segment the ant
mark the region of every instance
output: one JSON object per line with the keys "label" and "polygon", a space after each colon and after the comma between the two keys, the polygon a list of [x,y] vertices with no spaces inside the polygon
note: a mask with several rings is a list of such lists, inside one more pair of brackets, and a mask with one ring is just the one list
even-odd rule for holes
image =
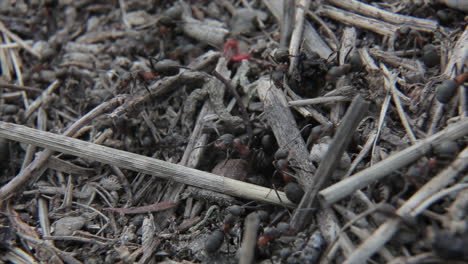
{"label": "ant", "polygon": [[257,246],[261,248],[265,247],[267,245],[275,239],[280,237],[283,235],[291,234],[292,230],[289,224],[285,222],[279,222],[276,227],[266,227],[262,235],[258,238],[257,242]]}

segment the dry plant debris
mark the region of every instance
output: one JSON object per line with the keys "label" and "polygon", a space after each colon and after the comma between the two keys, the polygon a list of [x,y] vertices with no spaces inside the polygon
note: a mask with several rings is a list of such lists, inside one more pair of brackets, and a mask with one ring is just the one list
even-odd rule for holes
{"label": "dry plant debris", "polygon": [[25,1],[3,0],[0,6],[0,263],[387,263],[462,263],[468,261],[468,177],[467,61],[468,51],[467,4],[463,1],[350,1],[326,0],[158,1],[136,0],[103,1],[37,0]]}

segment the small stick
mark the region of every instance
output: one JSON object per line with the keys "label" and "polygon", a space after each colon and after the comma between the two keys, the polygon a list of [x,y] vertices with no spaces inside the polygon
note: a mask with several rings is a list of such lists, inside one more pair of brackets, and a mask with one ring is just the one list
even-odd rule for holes
{"label": "small stick", "polygon": [[461,72],[468,58],[468,45],[465,44],[468,43],[468,26],[466,26],[464,31],[457,41],[453,49],[449,60],[442,74],[449,78],[455,78],[457,73],[463,73]]}
{"label": "small stick", "polygon": [[[144,156],[99,145],[62,135],[58,135],[51,133],[15,124],[0,121],[0,137],[4,137],[12,140],[36,145],[48,149],[40,155],[39,159],[45,163],[42,159],[47,159],[53,151],[57,151],[76,156],[152,175],[165,179],[171,180],[230,195],[247,199],[257,200],[289,207],[295,206],[288,200],[283,192],[278,192],[282,202],[277,197],[273,190],[260,186],[239,181],[198,170]],[[0,189],[0,201],[11,196],[13,192],[26,182],[29,178],[28,171],[36,169],[36,160],[26,168],[25,172],[17,176],[6,185]]]}
{"label": "small stick", "polygon": [[408,25],[418,30],[428,32],[432,32],[437,31],[441,28],[437,21],[426,19],[419,18],[395,13],[385,10],[354,0],[340,1],[342,0],[328,0],[327,2],[350,11],[355,12],[360,14],[389,22],[393,24],[404,25]]}
{"label": "small stick", "polygon": [[290,76],[293,72],[297,67],[299,59],[298,54],[299,56],[299,49],[303,39],[304,24],[305,16],[305,11],[309,9],[310,4],[310,0],[300,0],[298,5],[296,9],[296,13],[294,25],[294,30],[293,30],[289,47],[289,54],[292,55],[290,59],[289,72]]}
{"label": "small stick", "polygon": [[289,101],[288,104],[290,106],[303,106],[317,104],[321,104],[338,102],[349,101],[349,98],[345,96],[322,96],[324,97],[319,97],[310,99],[296,100]]}
{"label": "small stick", "polygon": [[325,22],[318,16],[313,12],[309,10],[308,9],[307,13],[314,21],[321,25],[325,33],[329,35],[329,36],[333,41],[334,46],[335,44],[334,51],[338,47],[340,42],[339,43],[338,39],[335,34]]}
{"label": "small stick", "polygon": [[394,35],[398,27],[392,24],[384,22],[383,21],[355,14],[356,13],[349,12],[327,5],[322,5],[317,11],[317,15],[323,15],[329,17],[334,20],[344,23],[350,24],[354,26],[366,29],[381,35],[388,36]]}
{"label": "small stick", "polygon": [[31,91],[29,92],[41,93],[43,90],[33,87],[17,85],[13,84],[5,83],[7,82],[0,81],[0,88],[6,88],[18,90]]}
{"label": "small stick", "polygon": [[243,103],[242,99],[235,89],[226,78],[223,77],[219,72],[215,70],[211,73],[218,79],[227,87],[237,100],[244,124],[246,126],[247,132],[249,136],[249,141],[248,145],[250,146],[251,143],[253,139],[253,132],[252,127],[249,121],[249,117],[245,106]]}
{"label": "small stick", "polygon": [[248,215],[245,220],[245,225],[244,236],[243,242],[241,246],[241,252],[239,262],[239,264],[249,264],[253,263],[254,259],[257,239],[257,234],[259,226],[259,217],[257,213],[253,212]]}
{"label": "small stick", "polygon": [[317,194],[322,187],[327,184],[336,167],[337,163],[340,159],[352,138],[351,136],[366,113],[370,104],[357,94],[350,106],[331,143],[315,174],[316,175],[314,183],[306,185],[306,191],[297,209],[295,210],[291,220],[291,226],[301,231],[309,221],[312,212],[309,210],[300,210],[307,208],[314,208]]}
{"label": "small stick", "polygon": [[437,132],[437,126],[443,114],[444,110],[444,104],[440,103],[439,101],[435,100],[436,101],[435,109],[434,113],[430,121],[429,129],[428,130],[427,134],[428,136],[432,135]]}
{"label": "small stick", "polygon": [[361,244],[345,262],[345,264],[353,264],[364,263],[389,240],[397,231],[402,219],[408,216],[414,217],[421,213],[415,210],[419,206],[428,198],[452,182],[458,174],[468,166],[468,146],[458,155],[455,161],[445,169],[433,178],[422,187],[405,202],[396,212],[396,214],[402,217],[395,217],[388,220],[383,224],[367,239]]}
{"label": "small stick", "polygon": [[415,72],[419,72],[418,66],[415,60],[404,58],[399,57],[392,52],[384,51],[376,48],[372,48],[368,50],[370,54],[378,59],[383,61],[386,63],[395,67],[402,67],[411,71]]}
{"label": "small stick", "polygon": [[290,108],[288,108],[286,99],[283,93],[278,89],[271,87],[271,83],[268,79],[264,78],[257,81],[256,87],[260,99],[264,104],[264,112],[268,123],[272,129],[279,146],[284,149],[290,149],[289,156],[296,164],[300,165],[300,169],[296,171],[299,183],[303,186],[309,185],[315,179],[312,174],[316,169],[310,160],[306,145],[300,133]]}
{"label": "small stick", "polygon": [[[32,162],[23,170],[11,180],[0,188],[0,200],[5,200],[13,195],[15,191],[23,186],[34,177],[32,177],[36,172],[40,171],[43,166],[47,164],[47,160],[54,152],[50,150],[45,150],[38,155],[36,159]],[[73,136],[82,127],[90,122],[98,116],[122,103],[125,97],[116,97],[109,101],[101,104],[100,104],[84,116],[71,125],[63,134],[65,136]],[[29,133],[33,134],[41,130],[26,128],[30,130]],[[35,139],[28,142],[29,144],[38,145]],[[21,127],[21,126],[2,122],[1,124],[11,125]],[[8,134],[9,132],[1,130]]]}
{"label": "small stick", "polygon": [[[307,51],[312,51],[317,53],[323,58],[328,58],[332,54],[332,50],[328,46],[308,21],[304,21],[304,30],[303,34],[304,46]],[[280,25],[282,22],[283,2],[280,0],[263,0],[262,2],[274,16]],[[302,9],[304,7],[297,7]]]}
{"label": "small stick", "polygon": [[31,103],[25,111],[23,115],[23,120],[25,120],[25,121],[30,117],[32,113],[38,109],[42,104],[43,100],[49,96],[59,87],[61,83],[59,80],[55,80],[46,90],[42,91],[42,93],[35,101]]}
{"label": "small stick", "polygon": [[435,194],[427,199],[414,209],[412,213],[415,214],[419,214],[426,210],[429,207],[434,203],[442,198],[447,195],[456,192],[460,191],[464,189],[468,188],[468,184],[467,183],[463,184],[461,183],[453,186],[449,188],[444,189]]}
{"label": "small stick", "polygon": [[370,183],[379,179],[400,168],[410,164],[431,150],[432,146],[436,145],[445,140],[455,140],[466,135],[468,132],[468,119],[464,119],[427,138],[422,140],[421,140],[415,144],[377,163],[373,166],[359,172],[350,177],[343,180],[319,192],[320,198],[327,204],[331,204],[351,194],[356,190],[360,189],[366,186]]}
{"label": "small stick", "polygon": [[281,34],[278,52],[289,54],[288,52],[288,48],[293,30],[294,26],[295,4],[295,0],[284,0],[283,3],[283,17],[281,25],[280,23]]}
{"label": "small stick", "polygon": [[405,112],[402,106],[400,98],[398,94],[398,91],[395,85],[396,81],[396,74],[390,72],[387,68],[383,63],[380,64],[381,68],[385,77],[386,77],[385,84],[387,87],[387,89],[391,91],[393,100],[396,106],[398,114],[403,125],[412,144],[416,143],[416,138],[412,130]]}
{"label": "small stick", "polygon": [[36,51],[32,49],[29,45],[18,36],[10,31],[0,20],[0,31],[1,31],[5,34],[12,39],[27,51],[36,57],[36,58],[41,59],[41,55]]}

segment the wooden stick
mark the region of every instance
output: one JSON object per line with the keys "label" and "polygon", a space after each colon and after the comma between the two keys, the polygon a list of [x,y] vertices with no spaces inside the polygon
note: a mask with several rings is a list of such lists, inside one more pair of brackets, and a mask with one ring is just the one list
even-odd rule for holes
{"label": "wooden stick", "polygon": [[[23,186],[34,177],[31,177],[40,171],[43,166],[47,163],[48,159],[54,152],[50,150],[45,150],[38,155],[33,162],[32,162],[23,170],[9,182],[0,188],[0,201],[5,200],[13,195],[15,191]],[[92,110],[74,123],[63,133],[64,137],[72,136],[84,126],[103,113],[112,109],[123,102],[125,97],[123,96],[119,96],[97,106]],[[2,122],[1,125],[6,124],[7,127],[11,125],[12,126],[22,127],[29,130],[30,136],[34,136],[33,134],[40,130],[25,127],[13,124]],[[1,133],[6,133],[5,139],[8,136],[12,136],[21,139],[21,136],[17,135],[11,135],[14,133],[0,129]],[[39,146],[36,141],[38,139],[27,142],[30,144]],[[55,134],[49,133],[47,133],[53,135]]]}
{"label": "wooden stick", "polygon": [[259,217],[257,213],[253,212],[248,215],[245,220],[245,227],[242,245],[240,250],[241,252],[239,260],[239,264],[249,264],[254,263],[255,252],[257,239],[257,234],[259,226]]}
{"label": "wooden stick", "polygon": [[[312,51],[317,53],[321,57],[327,59],[332,53],[332,51],[308,21],[304,21],[303,37],[304,41],[304,46],[307,51]],[[283,10],[282,0],[263,0],[262,2],[275,17],[280,24],[283,16],[282,14]]]}
{"label": "wooden stick", "polygon": [[344,96],[322,96],[324,97],[310,98],[312,99],[295,100],[289,101],[288,104],[290,106],[303,106],[317,104],[321,104],[339,102],[347,101],[351,100],[348,97]]}
{"label": "wooden stick", "polygon": [[291,222],[291,226],[298,230],[302,230],[309,221],[312,211],[304,209],[314,208],[317,194],[322,187],[328,182],[336,167],[337,162],[339,161],[352,138],[351,136],[366,113],[369,105],[370,104],[357,94],[349,108],[330,145],[315,174],[315,179],[313,184],[309,183],[306,187],[306,191],[298,207],[294,212]]}
{"label": "wooden stick", "polygon": [[358,15],[354,13],[345,11],[328,5],[323,5],[317,10],[317,14],[326,16],[343,23],[349,24],[354,26],[366,29],[384,36],[390,36],[394,35],[398,27],[392,24],[384,22],[383,21]]}
{"label": "wooden stick", "polygon": [[468,45],[465,44],[468,43],[468,26],[466,26],[464,31],[457,41],[453,49],[448,62],[442,74],[449,78],[455,78],[457,74],[460,74],[462,69],[463,69],[464,65],[468,59]]}
{"label": "wooden stick", "polygon": [[22,90],[31,92],[40,93],[44,91],[38,88],[26,86],[17,85],[13,84],[5,83],[7,82],[0,81],[0,88],[6,88],[18,90]]}
{"label": "wooden stick", "polygon": [[[273,190],[259,186],[223,177],[199,170],[193,169],[148,157],[95,144],[64,136],[38,130],[19,125],[4,122],[0,122],[0,137],[4,137],[11,140],[32,144],[52,150],[100,162],[117,166],[171,180],[243,198],[261,201],[291,207],[295,206],[288,200],[283,192],[278,192],[279,198]],[[9,192],[5,192],[3,187],[0,191],[0,199],[4,199]]]}
{"label": "wooden stick", "polygon": [[36,58],[41,59],[41,55],[35,50],[33,49],[24,41],[18,36],[12,32],[0,21],[0,31],[4,33],[9,37],[12,39],[27,51],[36,57]]}
{"label": "wooden stick", "polygon": [[315,179],[312,174],[316,169],[310,160],[306,145],[301,135],[291,111],[287,106],[287,102],[285,96],[279,89],[272,87],[270,81],[266,79],[261,79],[257,81],[257,91],[261,100],[264,104],[264,112],[269,125],[272,129],[279,146],[285,150],[289,150],[289,158],[302,169],[296,171],[299,183],[303,186],[306,186]]}
{"label": "wooden stick", "polygon": [[396,211],[396,214],[402,217],[395,217],[388,220],[377,229],[372,235],[372,236],[365,240],[351,256],[346,260],[345,264],[354,264],[363,263],[384,245],[396,232],[402,219],[408,216],[415,217],[420,212],[416,210],[418,206],[422,204],[425,200],[452,182],[461,171],[468,166],[468,146],[458,155],[456,160],[449,166],[428,182],[421,188],[407,201]]}
{"label": "wooden stick", "polygon": [[389,22],[393,24],[402,25],[406,25],[422,31],[428,32],[432,32],[437,31],[440,27],[437,21],[426,19],[409,16],[395,13],[385,10],[354,0],[340,1],[342,0],[327,0],[327,2],[352,12],[360,13],[360,14]]}
{"label": "wooden stick", "polygon": [[431,136],[391,156],[369,168],[361,171],[319,192],[319,196],[325,203],[329,205],[349,195],[355,191],[364,187],[370,183],[379,179],[402,167],[410,164],[431,150],[432,146],[436,145],[445,140],[455,140],[466,135],[468,132],[468,119],[464,119]]}
{"label": "wooden stick", "polygon": [[290,76],[297,67],[299,59],[298,54],[299,56],[299,49],[303,39],[304,23],[305,15],[305,11],[309,9],[310,4],[310,0],[299,0],[299,3],[296,9],[294,28],[291,38],[289,48],[289,54],[292,55],[290,59],[289,72]]}

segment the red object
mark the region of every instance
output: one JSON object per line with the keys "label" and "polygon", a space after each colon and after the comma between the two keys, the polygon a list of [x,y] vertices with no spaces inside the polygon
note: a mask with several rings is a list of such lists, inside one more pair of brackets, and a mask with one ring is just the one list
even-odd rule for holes
{"label": "red object", "polygon": [[239,51],[239,47],[238,43],[234,40],[230,40],[225,43],[224,48],[223,55],[229,59],[231,61],[237,62],[241,61],[245,59],[251,59],[251,55],[248,53],[244,53],[240,54]]}
{"label": "red object", "polygon": [[152,72],[140,72],[140,75],[145,81],[149,81],[155,78],[157,76]]}
{"label": "red object", "polygon": [[263,247],[266,246],[273,237],[270,235],[263,235],[261,236],[260,236],[257,242],[257,244],[259,247]]}

